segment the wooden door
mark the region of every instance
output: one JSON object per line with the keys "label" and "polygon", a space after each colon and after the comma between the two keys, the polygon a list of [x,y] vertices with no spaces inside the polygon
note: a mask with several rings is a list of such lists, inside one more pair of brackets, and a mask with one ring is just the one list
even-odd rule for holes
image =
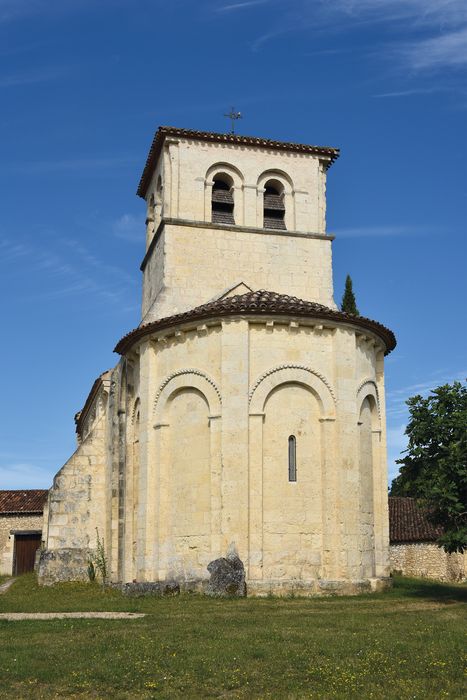
{"label": "wooden door", "polygon": [[18,575],[29,572],[34,570],[35,557],[37,549],[40,547],[41,541],[41,533],[29,533],[27,534],[19,534],[15,535],[14,575]]}

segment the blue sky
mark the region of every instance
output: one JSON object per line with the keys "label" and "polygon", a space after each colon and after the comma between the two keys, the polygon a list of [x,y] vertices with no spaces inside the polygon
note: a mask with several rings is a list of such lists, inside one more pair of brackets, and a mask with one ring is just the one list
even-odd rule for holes
{"label": "blue sky", "polygon": [[239,133],[341,147],[341,157],[328,173],[328,231],[336,234],[333,252],[336,302],[340,302],[346,273],[352,274],[360,312],[393,328],[400,343],[386,364],[390,475],[395,475],[394,461],[403,447],[407,397],[466,376],[465,300],[466,219],[467,6],[463,0],[238,0],[171,0],[0,0],[0,271],[3,329],[3,396],[0,429],[0,488],[45,488],[75,447],[73,414],[80,409],[96,376],[117,362],[112,350],[117,339],[139,323],[141,281],[139,265],[144,253],[144,203],[134,195],[154,130],[161,124],[216,131],[229,129],[223,114],[233,105],[244,113]]}

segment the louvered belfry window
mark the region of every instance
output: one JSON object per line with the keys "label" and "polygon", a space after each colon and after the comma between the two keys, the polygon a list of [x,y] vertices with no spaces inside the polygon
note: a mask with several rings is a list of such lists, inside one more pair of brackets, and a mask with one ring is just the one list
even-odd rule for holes
{"label": "louvered belfry window", "polygon": [[212,190],[212,222],[217,223],[231,225],[235,225],[234,214],[234,205],[233,188],[224,180],[220,178],[215,178]]}
{"label": "louvered belfry window", "polygon": [[268,183],[265,188],[264,197],[264,228],[268,228],[286,230],[285,221],[284,193],[280,192],[278,188]]}

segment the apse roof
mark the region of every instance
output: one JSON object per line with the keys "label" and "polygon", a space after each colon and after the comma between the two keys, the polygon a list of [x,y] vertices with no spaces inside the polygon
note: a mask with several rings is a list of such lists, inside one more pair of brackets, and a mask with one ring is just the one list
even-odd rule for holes
{"label": "apse roof", "polygon": [[340,152],[338,148],[272,140],[265,138],[250,136],[245,136],[237,134],[208,132],[165,126],[160,126],[156,132],[151,145],[137,191],[137,195],[144,198],[161,151],[165,137],[183,138],[214,143],[222,143],[285,151],[291,151],[297,153],[311,154],[325,157],[331,165],[339,156]]}
{"label": "apse roof", "polygon": [[215,300],[181,313],[141,325],[124,336],[117,344],[114,351],[120,354],[125,354],[132,346],[136,342],[148,334],[195,320],[202,320],[217,316],[244,315],[283,315],[297,317],[303,317],[349,323],[368,331],[372,332],[382,339],[386,347],[386,355],[396,347],[396,340],[393,332],[378,322],[360,316],[356,316],[332,309],[317,303],[303,300],[294,296],[263,290],[258,290]]}

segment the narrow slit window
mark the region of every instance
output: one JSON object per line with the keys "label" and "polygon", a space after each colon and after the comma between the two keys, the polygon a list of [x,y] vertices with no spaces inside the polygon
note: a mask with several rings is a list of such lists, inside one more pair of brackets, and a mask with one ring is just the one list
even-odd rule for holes
{"label": "narrow slit window", "polygon": [[289,482],[297,482],[297,474],[296,451],[296,440],[295,436],[291,435],[288,439],[288,478]]}

